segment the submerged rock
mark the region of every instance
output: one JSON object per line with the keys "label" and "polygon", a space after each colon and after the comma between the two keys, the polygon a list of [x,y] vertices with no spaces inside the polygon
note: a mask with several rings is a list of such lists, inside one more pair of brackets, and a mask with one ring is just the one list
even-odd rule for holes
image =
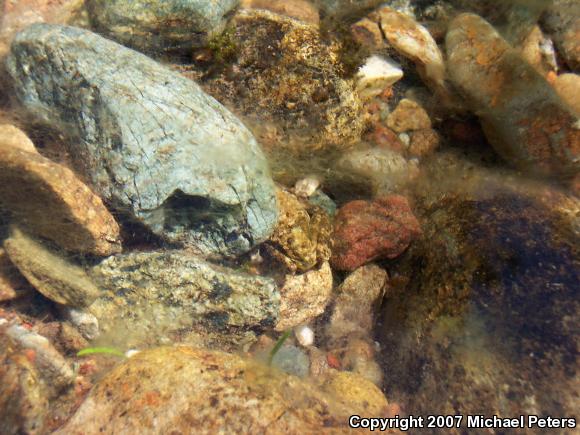
{"label": "submerged rock", "polygon": [[546,80],[530,65],[482,18],[471,14],[462,14],[453,21],[446,38],[450,77],[467,98],[472,109],[480,118],[487,137],[499,154],[514,165],[522,169],[546,175],[571,177],[580,169],[580,130],[577,124],[578,116],[558,95]]}
{"label": "submerged rock", "polygon": [[81,267],[73,264],[45,246],[39,241],[27,235],[17,228],[13,227],[9,238],[4,241],[4,247],[11,261],[18,269],[23,276],[41,293],[46,297],[59,304],[75,307],[84,307],[89,305],[93,302],[100,292]]}
{"label": "submerged rock", "polygon": [[[393,270],[397,277],[383,306],[379,339],[383,349],[382,358],[386,384],[391,396],[401,400],[406,411],[415,415],[423,412],[512,416],[525,414],[573,416],[578,408],[578,330],[580,318],[578,242],[569,224],[552,211],[528,198],[508,192],[478,177],[476,192],[484,192],[484,198],[464,193],[447,193],[445,200],[427,201],[422,213],[424,236],[413,245]],[[459,189],[463,190],[466,181],[459,178]]]}
{"label": "submerged rock", "polygon": [[0,149],[7,147],[11,147],[20,149],[24,151],[35,153],[37,152],[36,148],[33,143],[24,132],[15,126],[10,124],[0,124]]}
{"label": "submerged rock", "polygon": [[24,289],[26,285],[26,281],[20,274],[17,269],[10,260],[6,252],[3,248],[0,248],[0,302],[2,302],[18,298],[26,292]]}
{"label": "submerged rock", "polygon": [[353,414],[371,415],[372,405],[361,401],[348,403],[341,397],[324,393],[307,382],[234,355],[193,349],[186,347],[162,348],[141,352],[107,374],[93,389],[72,419],[56,433],[67,434],[118,433],[142,432],[144,428],[153,428],[157,432],[190,432],[193,427],[200,433],[242,433],[250,430],[259,433],[348,433],[348,417]]}
{"label": "submerged rock", "polygon": [[554,81],[553,86],[562,99],[574,109],[580,117],[580,74],[567,73],[559,75]]}
{"label": "submerged rock", "polygon": [[552,35],[561,55],[569,67],[576,72],[580,72],[580,3],[575,0],[554,0],[552,5],[548,9],[543,18],[543,24]]}
{"label": "submerged rock", "polygon": [[277,324],[280,303],[280,295],[274,281],[270,279],[246,274],[212,264],[182,251],[134,253],[110,257],[94,268],[91,274],[95,280],[105,291],[91,306],[89,311],[98,318],[102,341],[108,339],[128,348],[174,341],[190,332],[211,335],[223,345],[245,338],[244,331],[259,331]]}
{"label": "submerged rock", "polygon": [[90,32],[76,28],[41,24],[29,27],[15,37],[7,63],[18,97],[26,109],[38,120],[57,127],[70,138],[69,152],[79,170],[87,176],[101,195],[121,210],[126,211],[152,231],[170,241],[193,247],[202,254],[240,254],[268,237],[276,223],[277,211],[273,185],[266,160],[251,133],[227,110],[192,82],[144,56]]}
{"label": "submerged rock", "polygon": [[234,17],[226,38],[214,50],[214,56],[224,59],[224,67],[216,72],[192,71],[193,77],[200,77],[205,89],[221,101],[230,105],[260,125],[270,122],[283,134],[272,146],[278,148],[283,146],[297,150],[332,147],[344,148],[360,138],[365,122],[362,112],[362,104],[352,82],[343,78],[343,66],[339,60],[340,44],[335,41],[325,42],[322,38],[318,27],[263,10],[243,10]]}
{"label": "submerged rock", "polygon": [[278,14],[283,15],[311,24],[318,25],[319,23],[319,14],[318,10],[310,0],[241,0],[241,7],[249,9],[265,9]]}
{"label": "submerged rock", "polygon": [[205,44],[211,36],[223,30],[227,21],[227,16],[239,4],[239,0],[142,0],[138,2],[131,0],[87,0],[86,4],[91,20],[97,31],[125,45],[147,52],[154,52],[162,50],[173,51],[187,51],[193,47]]}
{"label": "submerged rock", "polygon": [[331,263],[334,269],[352,271],[367,263],[379,258],[395,258],[404,252],[414,238],[421,234],[421,226],[413,214],[406,198],[398,195],[377,198],[374,202],[358,200],[348,203],[341,208],[336,216],[333,253],[331,259]]}
{"label": "submerged rock", "polygon": [[402,99],[393,112],[387,117],[387,126],[395,132],[400,133],[417,130],[430,129],[432,126],[428,113],[416,102],[408,99]]}
{"label": "submerged rock", "polygon": [[[32,144],[25,136],[12,129],[5,128],[0,131],[0,203],[11,213],[13,220],[37,235],[48,238],[67,250],[105,256],[121,252],[120,231],[118,225],[101,200],[69,169],[51,161],[37,153]],[[8,135],[9,130],[14,134]]]}

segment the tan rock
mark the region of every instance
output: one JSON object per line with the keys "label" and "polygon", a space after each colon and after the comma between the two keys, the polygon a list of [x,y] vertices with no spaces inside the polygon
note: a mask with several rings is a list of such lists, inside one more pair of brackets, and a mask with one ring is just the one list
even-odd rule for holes
{"label": "tan rock", "polygon": [[253,9],[263,9],[299,20],[310,24],[318,25],[320,20],[318,10],[313,3],[307,0],[242,0],[241,5],[242,8]]}
{"label": "tan rock", "polygon": [[10,124],[0,124],[0,147],[7,146],[15,147],[24,151],[35,153],[37,152],[36,148],[33,143],[24,132],[15,126]]}
{"label": "tan rock", "polygon": [[4,249],[0,248],[0,302],[17,298],[24,292],[23,287],[26,287],[26,282],[12,263],[8,257]]}
{"label": "tan rock", "polygon": [[323,313],[331,298],[333,285],[333,278],[332,271],[328,262],[324,262],[318,270],[313,270],[301,275],[288,275],[284,284],[280,291],[281,296],[280,311],[280,319],[275,328],[276,330],[281,331],[306,323]]}
{"label": "tan rock", "polygon": [[536,25],[523,42],[520,49],[520,52],[523,58],[535,68],[538,72],[544,76],[547,76],[550,72],[554,72],[557,70],[557,66],[553,44],[549,39],[545,37],[540,27]]}
{"label": "tan rock", "polygon": [[351,32],[355,40],[361,45],[370,49],[377,49],[383,46],[383,38],[381,30],[378,23],[375,21],[365,17],[351,26]]}
{"label": "tan rock", "polygon": [[391,113],[387,119],[387,126],[398,133],[426,129],[430,129],[432,125],[428,114],[419,104],[412,100],[408,99],[402,99],[399,103],[395,110]]}
{"label": "tan rock", "polygon": [[580,75],[578,74],[569,73],[560,75],[557,77],[553,86],[562,99],[573,109],[580,115]]}
{"label": "tan rock", "polygon": [[364,400],[348,403],[345,398],[322,392],[310,383],[235,355],[183,347],[144,350],[112,370],[96,385],[73,417],[57,434],[140,433],[146,429],[161,433],[190,433],[192,429],[201,434],[226,433],[336,433],[350,433],[347,420],[350,415],[374,415],[373,411],[381,407],[385,401],[369,389],[362,394],[352,393],[353,397],[371,399],[378,402],[368,403]]}
{"label": "tan rock", "polygon": [[417,157],[421,158],[433,153],[439,146],[441,141],[440,135],[438,134],[436,130],[430,129],[424,129],[411,132],[410,143],[408,150],[409,155],[413,157]]}
{"label": "tan rock", "polygon": [[330,237],[333,230],[328,215],[321,209],[315,208],[309,213],[303,203],[294,195],[282,189],[277,189],[277,196],[280,212],[278,225],[270,239],[271,244],[282,254],[283,258],[280,258],[291,271],[306,271],[313,268],[318,264],[330,258]]}
{"label": "tan rock", "polygon": [[322,385],[322,389],[332,395],[343,398],[345,402],[369,409],[373,416],[377,417],[386,415],[388,411],[388,403],[387,399],[379,388],[371,382],[357,374],[351,372],[343,371],[340,372],[334,371],[329,373],[327,380]]}
{"label": "tan rock", "polygon": [[15,221],[37,235],[50,239],[62,247],[68,250],[106,256],[121,251],[119,227],[115,220],[104,205],[101,199],[97,196],[68,169],[51,161],[37,153],[23,151],[23,148],[30,148],[30,144],[25,137],[16,133],[0,144],[0,201],[11,213]]}
{"label": "tan rock", "polygon": [[75,307],[82,307],[90,305],[101,291],[94,285],[82,268],[72,264],[48,249],[39,242],[24,233],[17,228],[13,227],[9,238],[4,241],[4,247],[11,260],[27,280],[43,295],[57,303]]}

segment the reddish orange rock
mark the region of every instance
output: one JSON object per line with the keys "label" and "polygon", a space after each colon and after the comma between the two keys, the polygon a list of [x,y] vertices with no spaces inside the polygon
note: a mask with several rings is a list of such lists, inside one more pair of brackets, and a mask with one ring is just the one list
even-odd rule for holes
{"label": "reddish orange rock", "polygon": [[398,195],[390,195],[371,201],[356,200],[346,204],[338,212],[335,223],[334,242],[334,248],[331,263],[335,269],[340,270],[352,271],[369,262],[379,258],[395,258],[405,251],[414,238],[421,234],[420,224],[414,215],[406,198]]}
{"label": "reddish orange rock", "polygon": [[368,139],[374,143],[379,147],[388,149],[399,153],[403,153],[405,149],[405,145],[400,141],[397,134],[387,127],[379,123],[377,123],[368,135]]}

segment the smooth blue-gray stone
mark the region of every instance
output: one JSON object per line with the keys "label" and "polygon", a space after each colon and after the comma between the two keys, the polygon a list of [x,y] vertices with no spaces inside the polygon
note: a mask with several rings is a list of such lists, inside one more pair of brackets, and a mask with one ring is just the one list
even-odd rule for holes
{"label": "smooth blue-gray stone", "polygon": [[77,167],[92,183],[96,191],[118,208],[125,210],[156,234],[169,241],[193,248],[200,254],[236,255],[267,239],[277,222],[277,207],[273,183],[265,157],[252,134],[240,121],[217,101],[203,92],[198,85],[145,56],[85,30],[57,25],[35,24],[20,32],[13,41],[7,65],[17,96],[24,107],[38,120],[58,129],[69,138],[69,152]]}
{"label": "smooth blue-gray stone", "polygon": [[227,15],[238,6],[240,0],[86,0],[86,4],[92,24],[97,31],[125,45],[144,51],[175,50],[187,50],[195,46],[204,44],[209,37],[222,31],[227,22]]}

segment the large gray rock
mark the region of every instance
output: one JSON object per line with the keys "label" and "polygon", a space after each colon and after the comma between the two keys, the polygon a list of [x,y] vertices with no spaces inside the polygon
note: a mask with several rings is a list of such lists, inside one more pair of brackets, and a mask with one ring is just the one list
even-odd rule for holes
{"label": "large gray rock", "polygon": [[[136,253],[112,256],[93,269],[92,276],[105,291],[88,310],[97,317],[102,334],[101,340],[123,346],[140,346],[174,341],[176,335],[183,337],[181,341],[229,349],[232,342],[245,340],[243,332],[258,331],[274,326],[278,319],[280,294],[275,283],[272,279],[246,274],[212,264],[182,251]],[[183,338],[190,333],[194,333],[188,338]]]}
{"label": "large gray rock", "polygon": [[264,155],[249,130],[226,109],[192,82],[169,70],[151,59],[90,32],[72,27],[38,24],[29,27],[15,37],[7,64],[18,97],[26,109],[39,120],[58,128],[70,137],[70,152],[79,170],[85,173],[99,193],[118,207],[126,209],[152,231],[170,241],[194,247],[201,253],[238,254],[267,239],[277,220],[277,210],[274,187]]}
{"label": "large gray rock", "polygon": [[225,16],[239,4],[239,0],[86,0],[86,4],[93,26],[99,31],[123,44],[145,51],[158,50],[188,50],[193,46],[205,43],[210,36],[223,29],[227,21]]}

